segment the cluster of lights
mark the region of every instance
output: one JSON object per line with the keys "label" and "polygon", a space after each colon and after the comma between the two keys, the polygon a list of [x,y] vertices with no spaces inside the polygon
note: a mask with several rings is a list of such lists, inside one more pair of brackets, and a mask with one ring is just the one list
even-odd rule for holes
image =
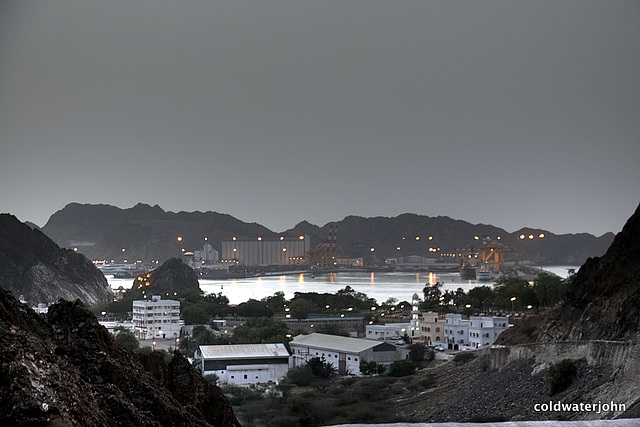
{"label": "cluster of lights", "polygon": [[[524,240],[527,238],[530,240],[532,240],[536,237],[532,234],[529,234],[527,237],[524,233],[519,236],[519,240]],[[545,237],[544,233],[540,233],[537,237],[541,239]]]}

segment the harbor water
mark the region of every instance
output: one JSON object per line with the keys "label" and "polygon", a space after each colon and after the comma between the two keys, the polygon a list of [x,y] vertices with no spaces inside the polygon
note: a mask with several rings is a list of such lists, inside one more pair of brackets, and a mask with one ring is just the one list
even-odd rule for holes
{"label": "harbor water", "polygon": [[[206,293],[221,293],[229,299],[230,304],[239,304],[252,298],[258,300],[282,291],[287,299],[293,298],[296,292],[334,293],[339,290],[349,286],[357,292],[361,292],[381,303],[391,298],[395,298],[398,302],[411,300],[413,294],[417,293],[422,299],[425,285],[440,282],[443,290],[454,290],[461,288],[466,292],[477,286],[492,286],[494,282],[488,282],[473,280],[461,280],[458,273],[450,272],[445,273],[421,272],[340,272],[320,275],[313,277],[306,274],[271,276],[218,280],[200,280],[200,288]],[[134,279],[119,279],[107,276],[110,286],[115,289],[121,286],[127,289],[131,288]],[[568,269],[576,269],[580,267],[568,266],[543,267],[544,269],[561,277],[567,277]]]}

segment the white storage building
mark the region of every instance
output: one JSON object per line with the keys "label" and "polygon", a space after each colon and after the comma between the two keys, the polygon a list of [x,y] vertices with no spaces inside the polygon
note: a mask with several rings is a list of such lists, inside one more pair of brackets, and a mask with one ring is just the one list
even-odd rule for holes
{"label": "white storage building", "polygon": [[277,382],[286,375],[289,369],[290,361],[290,355],[284,344],[278,343],[276,344],[247,344],[225,345],[208,345],[199,347],[199,356],[203,375],[216,374],[220,383],[243,385],[272,382]]}
{"label": "white storage building", "polygon": [[371,340],[315,333],[307,335],[298,335],[288,344],[292,352],[293,368],[302,366],[309,360],[315,357],[322,358],[335,367],[340,375],[349,373],[360,375],[360,360],[373,361],[383,364],[388,364],[403,357],[396,346],[388,343]]}

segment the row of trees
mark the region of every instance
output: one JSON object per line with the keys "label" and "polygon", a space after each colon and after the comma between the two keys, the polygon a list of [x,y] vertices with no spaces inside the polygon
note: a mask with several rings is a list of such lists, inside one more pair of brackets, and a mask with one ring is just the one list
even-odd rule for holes
{"label": "row of trees", "polygon": [[468,314],[477,312],[521,310],[528,308],[542,308],[551,307],[562,301],[566,292],[568,281],[552,274],[546,273],[540,273],[531,283],[525,279],[514,276],[503,276],[497,282],[494,288],[487,286],[481,286],[473,288],[467,292],[460,288],[455,291],[447,290],[442,292],[440,283],[426,286],[423,290],[424,299],[419,308],[425,311],[454,311]]}

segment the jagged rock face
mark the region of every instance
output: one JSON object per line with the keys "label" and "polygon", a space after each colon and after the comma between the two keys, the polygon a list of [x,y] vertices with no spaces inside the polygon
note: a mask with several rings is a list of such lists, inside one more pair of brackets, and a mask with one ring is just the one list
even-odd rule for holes
{"label": "jagged rock face", "polygon": [[571,284],[564,302],[548,316],[548,324],[540,335],[541,341],[592,340],[596,339],[613,340],[630,340],[640,338],[640,261],[640,205],[616,237],[603,257],[588,259],[578,272]]}
{"label": "jagged rock face", "polygon": [[148,273],[142,274],[135,278],[131,290],[138,294],[150,295],[173,296],[175,291],[179,294],[190,291],[200,292],[198,277],[194,270],[177,258],[172,258],[167,261],[158,268]]}
{"label": "jagged rock face", "polygon": [[23,296],[29,304],[45,303],[50,304],[61,298],[72,300],[78,298],[88,304],[111,301],[113,296],[107,281],[103,274],[84,256],[73,251],[60,248],[50,239],[41,232],[22,223],[12,215],[2,214],[0,218],[0,286],[12,292],[16,297]]}
{"label": "jagged rock face", "polygon": [[[155,352],[141,360],[117,344],[107,330],[98,324],[97,320],[78,299],[74,302],[61,301],[50,307],[46,320],[16,301],[8,292],[0,289],[0,425],[155,426],[239,426],[228,401],[217,388],[211,386],[195,372],[186,359],[179,354],[166,366],[161,355]],[[163,372],[162,378],[157,378],[156,372]]]}

